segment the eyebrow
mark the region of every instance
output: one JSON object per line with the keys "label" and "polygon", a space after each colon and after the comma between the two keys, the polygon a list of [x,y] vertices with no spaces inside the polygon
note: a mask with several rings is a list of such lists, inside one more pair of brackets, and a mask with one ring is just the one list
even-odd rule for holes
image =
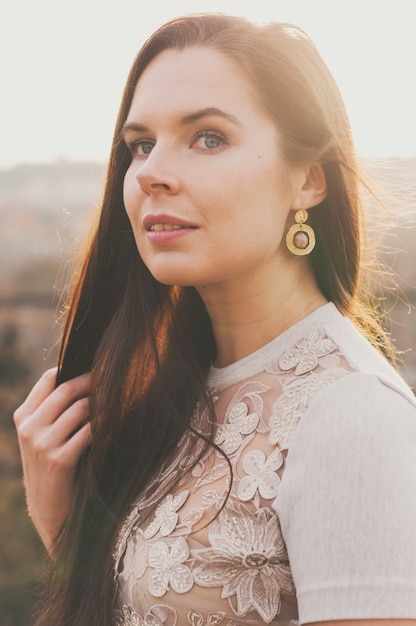
{"label": "eyebrow", "polygon": [[[241,126],[241,122],[233,115],[215,107],[208,107],[183,116],[179,122],[182,127],[193,123],[205,117],[214,116],[222,118],[238,126]],[[130,130],[138,132],[147,132],[150,130],[146,126],[133,122],[126,122],[122,128],[121,135]]]}
{"label": "eyebrow", "polygon": [[208,107],[190,114],[183,117],[181,121],[181,125],[186,125],[194,122],[204,117],[213,116],[220,117],[226,120],[231,122],[236,125],[241,126],[241,122],[233,115],[215,107]]}

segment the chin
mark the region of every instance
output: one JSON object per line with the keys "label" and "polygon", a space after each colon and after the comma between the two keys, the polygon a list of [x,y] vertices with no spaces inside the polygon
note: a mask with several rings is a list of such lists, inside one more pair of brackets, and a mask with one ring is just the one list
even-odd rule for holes
{"label": "chin", "polygon": [[152,262],[146,263],[148,270],[156,281],[162,284],[169,286],[177,285],[182,287],[189,286],[193,286],[201,282],[200,272],[196,271],[191,262],[184,263],[182,262],[176,262],[171,258],[167,263],[165,259],[160,263]]}
{"label": "chin", "polygon": [[150,270],[153,277],[156,281],[164,285],[171,286],[178,286],[180,287],[193,286],[193,282],[190,276],[187,280],[187,278],[184,274],[176,271],[175,272],[169,271],[164,272],[158,271],[153,272]]}
{"label": "chin", "polygon": [[230,277],[230,272],[225,272],[221,269],[203,266],[202,264],[198,265],[194,264],[190,261],[185,263],[183,261],[175,263],[171,258],[170,263],[149,263],[147,266],[154,279],[160,283],[169,286],[202,288],[209,285],[218,284],[227,281]]}

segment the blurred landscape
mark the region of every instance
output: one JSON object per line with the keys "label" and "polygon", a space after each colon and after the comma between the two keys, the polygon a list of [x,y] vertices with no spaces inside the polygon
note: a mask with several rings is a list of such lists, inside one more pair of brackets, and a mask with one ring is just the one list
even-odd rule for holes
{"label": "blurred landscape", "polygon": [[33,384],[44,370],[55,365],[57,354],[56,341],[59,335],[59,318],[61,291],[71,272],[71,257],[81,244],[93,208],[100,196],[104,172],[104,165],[93,163],[70,163],[61,161],[48,165],[21,165],[9,171],[0,171],[0,460],[0,626],[25,626],[31,624],[30,614],[35,601],[37,584],[41,575],[44,551],[27,515],[21,478],[22,474],[12,416],[15,409],[24,399]]}
{"label": "blurred landscape", "polygon": [[[22,473],[12,415],[41,373],[56,362],[62,290],[71,274],[71,261],[82,242],[96,205],[100,199],[104,177],[104,166],[99,163],[77,163],[61,160],[50,164],[40,165],[21,165],[6,171],[0,171],[0,466],[0,625],[5,626],[25,626],[31,624],[30,615],[36,595],[37,582],[41,574],[44,551],[27,516],[21,479]],[[368,219],[369,228],[385,222],[385,230],[380,249],[382,259],[394,274],[395,283],[387,273],[379,279],[386,286],[385,307],[389,317],[387,323],[397,346],[402,353],[402,374],[412,387],[416,387],[416,158],[374,159],[368,163],[368,168],[383,201],[391,213],[389,217],[371,201]]]}

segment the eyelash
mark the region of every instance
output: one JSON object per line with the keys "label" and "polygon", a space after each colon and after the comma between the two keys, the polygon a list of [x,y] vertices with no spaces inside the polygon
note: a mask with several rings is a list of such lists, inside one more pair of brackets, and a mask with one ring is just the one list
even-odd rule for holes
{"label": "eyelash", "polygon": [[208,151],[213,152],[220,148],[222,145],[226,145],[228,142],[227,137],[218,131],[210,129],[206,129],[197,132],[194,136],[190,145],[194,145],[197,141],[199,139],[203,137],[213,137],[219,140],[219,145],[213,148],[207,148]]}
{"label": "eyelash", "polygon": [[141,159],[145,158],[150,154],[151,150],[147,153],[143,154],[138,154],[138,149],[144,145],[145,144],[154,145],[152,141],[148,139],[140,139],[142,140],[138,140],[132,141],[127,143],[127,146],[133,158],[134,157],[141,158]]}
{"label": "eyelash", "polygon": [[[215,152],[228,142],[227,137],[222,133],[218,131],[210,129],[206,129],[199,131],[192,137],[191,146],[195,145],[200,138],[205,137],[213,137],[219,141],[219,145],[211,148],[206,146],[205,151],[211,152]],[[139,154],[138,150],[147,144],[153,147],[155,143],[149,139],[141,139],[133,141],[127,143],[127,146],[132,156],[137,158],[144,159],[150,154],[151,150],[147,153]],[[204,150],[202,147],[201,150]]]}

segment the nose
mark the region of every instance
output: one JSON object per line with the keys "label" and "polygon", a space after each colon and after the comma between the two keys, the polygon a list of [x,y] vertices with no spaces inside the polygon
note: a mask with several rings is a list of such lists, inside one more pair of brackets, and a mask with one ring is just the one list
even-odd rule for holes
{"label": "nose", "polygon": [[178,193],[180,186],[177,168],[177,164],[171,152],[155,145],[146,160],[140,164],[136,172],[136,180],[143,191],[147,194],[163,193],[174,194]]}

